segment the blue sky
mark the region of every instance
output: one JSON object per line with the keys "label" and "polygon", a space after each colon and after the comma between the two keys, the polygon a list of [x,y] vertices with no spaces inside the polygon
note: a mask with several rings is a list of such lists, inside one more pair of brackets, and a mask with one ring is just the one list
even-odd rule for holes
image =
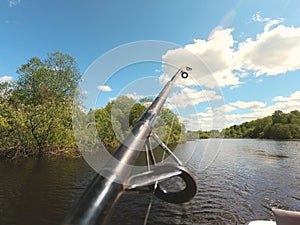
{"label": "blue sky", "polygon": [[[196,65],[191,75],[196,83],[187,81],[176,88],[170,97],[168,106],[179,113],[190,129],[203,129],[218,128],[269,115],[277,108],[286,112],[300,108],[300,84],[299,80],[300,58],[300,0],[276,0],[270,1],[250,0],[204,1],[200,0],[190,1],[165,0],[137,1],[105,1],[93,0],[89,1],[65,0],[40,1],[24,0],[0,0],[0,50],[0,81],[11,80],[17,78],[16,69],[33,56],[45,58],[47,54],[56,50],[69,54],[75,58],[83,75],[96,59],[118,46],[133,42],[147,40],[155,40],[169,42],[182,47],[162,54],[165,63],[192,63],[183,51],[188,51],[206,63],[211,72],[207,77],[200,72],[204,69]],[[135,64],[121,69],[102,84],[96,85],[102,90],[94,107],[105,105],[107,101],[125,93],[137,98],[154,95],[173,71],[158,63],[148,63]],[[219,124],[218,114],[224,114],[226,119]],[[214,78],[216,86],[206,80]],[[152,92],[147,90],[151,82]],[[222,104],[217,99],[221,94]],[[207,81],[200,80],[201,76]]]}

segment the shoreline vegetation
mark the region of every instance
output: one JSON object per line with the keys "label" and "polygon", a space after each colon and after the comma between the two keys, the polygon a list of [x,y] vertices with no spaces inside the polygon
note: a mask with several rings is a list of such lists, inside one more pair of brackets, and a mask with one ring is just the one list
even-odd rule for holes
{"label": "shoreline vegetation", "polygon": [[216,130],[206,131],[200,131],[190,132],[192,139],[197,137],[201,139],[202,138],[225,138],[248,139],[262,139],[285,140],[300,140],[300,112],[297,110],[292,111],[289,113],[284,113],[280,110],[276,110],[272,115],[262,118],[243,123],[239,125],[235,125],[225,128],[221,131]]}
{"label": "shoreline vegetation", "polygon": [[[59,157],[74,158],[81,157],[74,136],[72,117],[73,98],[80,99],[80,90],[76,89],[81,77],[77,64],[71,56],[59,52],[55,52],[48,55],[47,59],[32,58],[17,70],[18,80],[0,83],[0,160],[16,160],[30,158],[44,158]],[[199,139],[212,138],[244,138],[279,139],[300,140],[300,112],[296,110],[287,113],[277,110],[270,116],[226,128],[221,131],[216,130],[206,131],[187,131],[177,115],[167,108],[163,108],[161,115],[156,124],[155,132],[162,137],[165,142],[171,145],[176,143]],[[126,96],[120,96],[103,107],[94,110],[90,109],[88,113],[82,111],[76,112],[86,121],[90,121],[94,123],[99,136],[104,145],[108,149],[115,149],[119,144],[119,140],[123,140],[133,127],[152,100],[148,97],[137,101]],[[81,137],[83,141],[88,139],[83,131]]]}

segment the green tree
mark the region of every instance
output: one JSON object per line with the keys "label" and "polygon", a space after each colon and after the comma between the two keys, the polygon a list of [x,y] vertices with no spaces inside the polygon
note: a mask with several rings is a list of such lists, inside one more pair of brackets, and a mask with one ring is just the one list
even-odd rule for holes
{"label": "green tree", "polygon": [[120,143],[118,139],[120,139],[124,138],[122,135],[121,129],[121,125],[118,121],[114,120],[106,109],[98,109],[94,111],[95,115],[95,118],[96,126],[98,133],[99,136],[102,142],[106,147],[111,148],[115,147]]}
{"label": "green tree", "polygon": [[266,118],[259,119],[255,121],[254,125],[255,127],[252,133],[251,132],[251,137],[254,138],[267,138],[267,134],[266,133],[268,129],[272,124],[272,118],[268,117],[264,117]]}
{"label": "green tree", "polygon": [[276,110],[272,115],[273,124],[280,123],[286,124],[288,122],[287,117],[286,113],[285,115],[281,110]]}
{"label": "green tree", "polygon": [[31,59],[17,70],[19,77],[10,90],[10,93],[1,98],[1,108],[4,113],[6,121],[9,121],[9,127],[5,135],[4,143],[2,143],[2,151],[8,150],[11,158],[28,157],[42,157],[46,154],[59,154],[63,152],[67,152],[71,149],[76,149],[72,131],[72,106],[73,98],[76,93],[77,84],[81,76],[75,60],[71,56],[57,52],[48,55],[48,58],[43,61],[36,57]]}
{"label": "green tree", "polygon": [[135,100],[126,96],[121,96],[109,103],[102,109],[100,108],[94,111],[95,115],[95,120],[99,137],[106,147],[110,148],[114,148],[118,146],[120,142],[124,139],[136,123],[145,110],[146,108],[142,105],[135,102]]}
{"label": "green tree", "polygon": [[165,136],[160,138],[166,143],[169,144],[173,144],[178,143],[181,137],[182,127],[183,127],[179,120],[179,117],[171,110],[167,108],[163,108],[161,112],[161,114],[157,122],[156,123],[154,131],[155,132],[159,135],[165,134]]}
{"label": "green tree", "polygon": [[142,115],[145,112],[146,108],[145,106],[138,103],[135,103],[132,107],[130,111],[129,118],[129,125],[132,129],[136,123]]}
{"label": "green tree", "polygon": [[121,96],[116,99],[112,101],[113,102],[107,104],[105,108],[110,115],[113,119],[114,121],[118,121],[120,123],[121,127],[122,137],[125,137],[128,133],[130,130],[130,126],[129,122],[130,112],[132,107],[135,103],[135,100],[129,97],[125,96]]}
{"label": "green tree", "polygon": [[287,124],[276,123],[270,128],[269,133],[269,137],[273,139],[288,139],[292,138],[292,136],[289,125]]}
{"label": "green tree", "polygon": [[150,102],[150,103],[154,100],[152,98],[146,97],[139,100],[140,103],[146,103]]}
{"label": "green tree", "polygon": [[293,136],[290,138],[299,139],[300,139],[300,126],[297,124],[288,124],[290,132],[291,132],[291,136]]}
{"label": "green tree", "polygon": [[[138,103],[133,99],[125,96],[121,96],[109,103],[102,109],[100,108],[94,111],[95,115],[95,120],[98,133],[100,138],[105,146],[115,148],[122,141],[135,125],[147,108],[143,104]],[[168,109],[162,108],[161,114],[156,123],[154,128],[154,132],[161,137],[161,139],[169,144],[179,143],[178,142],[181,136],[182,125],[179,120],[178,116]]]}
{"label": "green tree", "polygon": [[292,124],[295,124],[300,126],[300,112],[296,110],[292,111],[291,111],[288,116],[288,122]]}

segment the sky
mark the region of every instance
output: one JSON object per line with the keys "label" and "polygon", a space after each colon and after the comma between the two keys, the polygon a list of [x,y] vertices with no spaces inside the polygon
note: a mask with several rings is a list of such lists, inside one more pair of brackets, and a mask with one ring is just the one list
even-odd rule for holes
{"label": "sky", "polygon": [[[59,51],[69,54],[75,58],[86,82],[93,85],[85,86],[83,92],[89,96],[87,106],[93,108],[102,107],[108,102],[120,95],[127,95],[137,99],[145,97],[154,97],[177,69],[183,66],[189,66],[193,68],[186,80],[180,80],[165,105],[181,116],[181,120],[191,130],[201,130],[217,129],[270,115],[276,110],[287,112],[300,109],[300,0],[275,0],[271,1],[251,0],[228,0],[224,1],[214,0],[207,1],[197,0],[153,0],[149,1],[135,0],[122,1],[94,0],[85,1],[71,0],[41,0],[37,1],[27,0],[0,0],[0,82],[17,80],[16,69],[33,57],[46,58],[48,53]],[[117,66],[109,76],[105,74],[104,69],[112,64]],[[118,57],[127,58],[122,66]],[[101,64],[109,57],[106,65]]]}

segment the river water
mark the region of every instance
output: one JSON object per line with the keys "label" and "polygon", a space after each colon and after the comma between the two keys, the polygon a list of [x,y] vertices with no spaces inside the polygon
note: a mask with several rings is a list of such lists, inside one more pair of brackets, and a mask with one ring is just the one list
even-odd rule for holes
{"label": "river water", "polygon": [[[118,224],[122,225],[131,224],[136,225],[144,224],[150,201],[151,207],[148,214],[147,224],[183,224],[187,225],[192,224],[244,224],[255,219],[272,219],[271,207],[300,211],[300,141],[251,140],[231,139],[207,139],[185,143],[178,152],[179,156],[187,162],[187,166],[195,176],[198,184],[198,191],[194,199],[187,203],[178,205],[166,203],[148,194],[125,194],[121,197],[112,214],[109,224],[113,225]],[[76,202],[96,173],[81,159],[71,160],[32,160],[24,162],[0,162],[0,225],[25,225],[60,224],[68,211]]]}

